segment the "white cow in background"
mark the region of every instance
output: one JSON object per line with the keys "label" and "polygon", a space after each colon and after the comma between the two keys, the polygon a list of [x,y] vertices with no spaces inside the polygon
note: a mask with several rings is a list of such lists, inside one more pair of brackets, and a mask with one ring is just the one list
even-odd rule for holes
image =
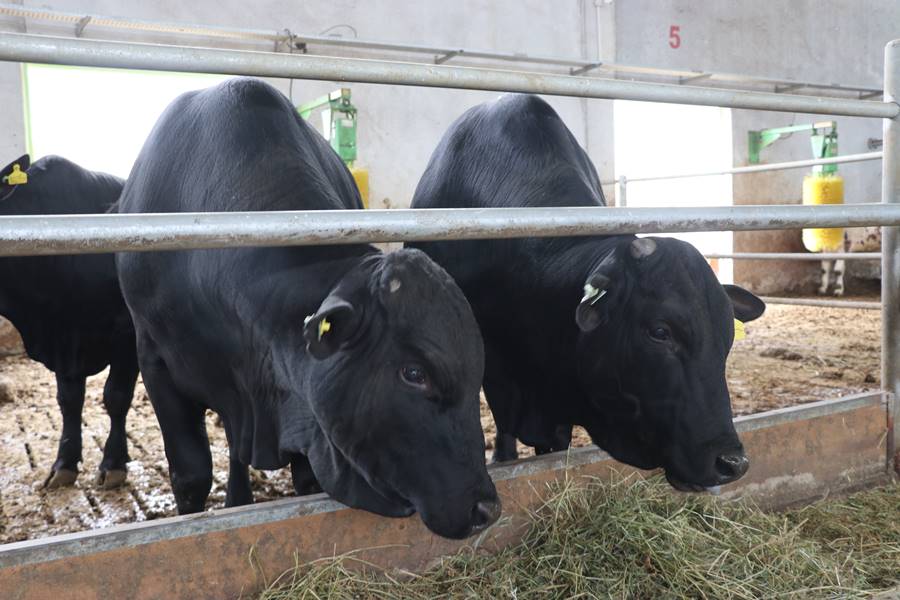
{"label": "white cow in background", "polygon": [[[873,252],[881,252],[881,227],[874,227],[851,228],[843,230],[843,245],[839,250],[848,253]],[[845,291],[844,277],[846,260],[841,259],[834,260],[821,260],[821,283],[818,293],[822,295],[828,294],[829,289],[833,289],[832,294],[839,297],[844,295]]]}

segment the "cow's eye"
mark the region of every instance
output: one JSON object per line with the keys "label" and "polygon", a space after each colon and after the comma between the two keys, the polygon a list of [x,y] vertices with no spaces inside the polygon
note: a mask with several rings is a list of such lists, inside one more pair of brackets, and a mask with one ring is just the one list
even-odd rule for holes
{"label": "cow's eye", "polygon": [[415,364],[410,364],[401,368],[399,374],[402,381],[408,385],[420,389],[427,389],[429,386],[428,376],[425,370],[422,366]]}
{"label": "cow's eye", "polygon": [[650,337],[655,341],[660,342],[668,342],[671,338],[671,332],[669,328],[663,325],[656,325],[650,327],[649,332]]}

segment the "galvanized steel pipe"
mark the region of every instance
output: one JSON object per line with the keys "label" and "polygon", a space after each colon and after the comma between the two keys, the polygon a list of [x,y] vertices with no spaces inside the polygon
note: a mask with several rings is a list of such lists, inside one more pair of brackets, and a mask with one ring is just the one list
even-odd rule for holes
{"label": "galvanized steel pipe", "polygon": [[753,260],[792,260],[811,261],[834,260],[881,260],[881,254],[876,252],[844,253],[774,253],[736,252],[738,253],[705,253],[704,257],[712,259]]}
{"label": "galvanized steel pipe", "polygon": [[819,165],[851,163],[882,159],[882,152],[870,152],[842,156],[767,164],[737,167],[716,171],[710,171],[690,173],[629,178],[622,176],[617,180],[600,182],[604,185],[623,185],[623,179],[625,183],[646,181],[665,180],[725,175],[743,174],[803,168]]}
{"label": "galvanized steel pipe", "polygon": [[768,304],[779,305],[795,305],[817,307],[825,307],[851,309],[878,310],[882,309],[882,303],[873,301],[857,301],[841,300],[819,299],[796,298],[784,297],[761,297],[762,300]]}
{"label": "galvanized steel pipe", "polygon": [[677,78],[680,86],[692,80],[702,80],[740,85],[773,86],[776,93],[788,93],[797,89],[832,90],[841,93],[854,92],[861,98],[881,95],[881,89],[867,86],[767,78],[740,74],[640,66],[556,56],[543,56],[516,52],[512,53],[450,46],[436,46],[317,35],[298,34],[282,27],[277,31],[198,24],[169,22],[111,16],[90,12],[75,13],[0,2],[0,15],[76,24],[85,23],[92,27],[103,27],[152,32],[250,40],[263,40],[278,43],[292,42],[296,45],[323,45],[360,50],[378,50],[431,55],[436,64],[458,57],[554,66],[570,66],[570,74],[577,75],[599,69],[613,75],[622,74],[632,78],[636,76],[667,77]]}
{"label": "galvanized steel pipe", "polygon": [[616,208],[592,207],[558,208],[432,209],[193,213],[14,216],[0,217],[0,256],[9,256],[234,247],[347,244],[351,243],[531,237],[575,236],[596,234],[789,229],[809,227],[900,225],[900,205],[861,204],[821,206],[756,206],[693,208]]}
{"label": "galvanized steel pipe", "polygon": [[53,37],[4,32],[0,37],[0,60],[82,66],[226,74],[399,85],[531,93],[552,95],[678,103],[762,110],[889,118],[900,114],[900,107],[895,103],[684,86],[491,69],[372,60],[131,43]]}
{"label": "galvanized steel pipe", "polygon": [[[895,226],[884,226],[882,232],[882,387],[893,395],[893,408],[888,420],[891,430],[888,436],[888,462],[893,461],[894,470],[900,475],[900,394],[900,230]],[[894,117],[883,122],[883,135],[882,202],[885,207],[900,207],[900,119]],[[900,101],[900,39],[888,43],[885,48],[884,77],[884,92],[886,101]]]}

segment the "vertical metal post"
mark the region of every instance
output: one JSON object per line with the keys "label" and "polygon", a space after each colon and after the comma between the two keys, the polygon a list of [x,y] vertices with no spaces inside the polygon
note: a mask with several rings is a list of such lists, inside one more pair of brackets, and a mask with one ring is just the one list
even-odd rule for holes
{"label": "vertical metal post", "polygon": [[626,177],[623,175],[619,177],[616,183],[615,202],[616,207],[627,207],[626,194],[626,189],[627,181]]}
{"label": "vertical metal post", "polygon": [[[900,415],[897,410],[900,405],[900,226],[882,227],[882,387],[893,395],[893,410],[888,416],[888,461],[893,463],[894,470],[900,475]],[[900,117],[883,119],[884,142],[882,192],[882,203],[900,204]],[[900,39],[886,44],[884,72],[884,102],[900,103]]]}

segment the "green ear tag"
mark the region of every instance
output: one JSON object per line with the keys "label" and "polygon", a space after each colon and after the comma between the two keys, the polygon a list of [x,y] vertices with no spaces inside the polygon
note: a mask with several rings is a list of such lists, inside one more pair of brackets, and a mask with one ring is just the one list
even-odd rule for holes
{"label": "green ear tag", "polygon": [[593,305],[598,301],[607,294],[607,290],[601,290],[588,283],[584,285],[584,295],[580,303],[583,303],[589,300],[591,305]]}

